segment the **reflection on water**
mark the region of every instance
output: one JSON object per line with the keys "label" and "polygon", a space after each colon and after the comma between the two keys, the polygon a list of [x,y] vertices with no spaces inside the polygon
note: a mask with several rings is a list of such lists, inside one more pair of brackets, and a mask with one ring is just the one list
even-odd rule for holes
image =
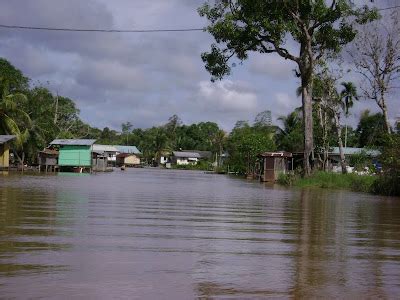
{"label": "reflection on water", "polygon": [[291,297],[296,298],[331,297],[394,297],[400,293],[400,199],[379,197],[341,191],[313,190],[288,190],[233,178],[188,171],[129,169],[124,172],[118,170],[110,174],[100,174],[85,176],[81,174],[40,176],[0,175],[0,292],[3,297],[72,297],[85,298],[188,299]]}

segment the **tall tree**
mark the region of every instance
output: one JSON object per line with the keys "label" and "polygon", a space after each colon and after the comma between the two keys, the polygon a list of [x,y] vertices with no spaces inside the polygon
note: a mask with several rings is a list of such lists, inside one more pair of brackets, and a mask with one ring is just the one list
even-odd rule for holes
{"label": "tall tree", "polygon": [[283,150],[291,152],[302,152],[304,147],[302,136],[302,125],[301,108],[297,108],[286,116],[281,116],[277,119],[282,123],[282,127],[278,127],[277,133],[275,137],[276,142],[279,148],[279,150]]}
{"label": "tall tree", "polygon": [[359,123],[356,129],[359,137],[358,143],[360,147],[380,147],[385,145],[385,141],[387,137],[386,130],[385,121],[384,117],[382,113],[371,114],[369,110],[365,110],[361,115]]}
{"label": "tall tree", "polygon": [[126,145],[128,145],[129,141],[129,133],[131,130],[133,126],[130,122],[126,122],[128,123],[123,123],[121,126],[123,136],[124,134],[126,138]]}
{"label": "tall tree", "polygon": [[[248,58],[248,52],[276,53],[283,58],[294,61],[299,69],[295,72],[301,80],[301,86],[304,134],[304,171],[306,176],[311,173],[310,158],[313,148],[312,91],[314,67],[323,55],[330,52],[338,52],[342,46],[353,40],[356,34],[352,17],[359,23],[364,23],[377,17],[376,11],[369,10],[366,6],[361,9],[355,9],[351,0],[334,0],[330,1],[322,0],[295,0],[291,1],[273,0],[221,0],[212,5],[205,3],[199,10],[200,15],[207,17],[211,24],[207,28],[220,46],[212,43],[210,52],[202,54],[202,58],[212,76],[212,80],[219,79],[230,74],[231,69],[228,63],[229,59],[235,56],[242,61]],[[297,45],[297,50],[293,51],[289,44]],[[289,39],[293,43],[288,43]]]}
{"label": "tall tree", "polygon": [[400,23],[398,11],[392,11],[389,15],[362,28],[359,35],[355,41],[354,46],[350,49],[349,53],[352,57],[358,72],[361,74],[363,81],[362,89],[366,98],[373,99],[381,110],[385,120],[385,128],[387,133],[390,133],[390,124],[388,115],[387,100],[387,96],[394,88],[400,77]]}
{"label": "tall tree", "polygon": [[23,75],[23,74],[20,70],[16,68],[9,62],[5,58],[0,58],[0,91],[3,91],[5,87],[11,95],[18,92],[25,92],[28,88],[29,79]]}

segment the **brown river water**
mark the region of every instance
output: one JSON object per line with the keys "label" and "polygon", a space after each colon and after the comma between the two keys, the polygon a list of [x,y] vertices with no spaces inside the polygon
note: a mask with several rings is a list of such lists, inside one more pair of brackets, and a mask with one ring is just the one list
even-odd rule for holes
{"label": "brown river water", "polygon": [[274,187],[223,175],[205,174],[201,172],[149,169],[130,169],[111,173],[88,175],[75,174],[34,175],[0,174],[0,298],[125,299],[247,299],[282,298],[400,298],[400,199],[380,197],[359,193],[314,189],[290,189]]}

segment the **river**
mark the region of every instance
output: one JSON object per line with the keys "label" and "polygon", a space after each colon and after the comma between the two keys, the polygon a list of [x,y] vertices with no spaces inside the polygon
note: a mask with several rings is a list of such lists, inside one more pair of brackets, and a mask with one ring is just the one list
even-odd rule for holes
{"label": "river", "polygon": [[352,192],[315,189],[289,189],[223,175],[205,174],[201,172],[151,169],[130,169],[91,175],[80,174],[34,175],[0,174],[0,298],[37,298],[44,297],[78,299],[217,299],[312,298],[394,298],[400,295],[400,199],[375,196]]}

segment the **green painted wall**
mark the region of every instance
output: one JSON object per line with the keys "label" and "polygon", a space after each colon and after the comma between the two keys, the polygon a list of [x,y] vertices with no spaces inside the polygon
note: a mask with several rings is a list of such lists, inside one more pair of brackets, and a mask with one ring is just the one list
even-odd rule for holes
{"label": "green painted wall", "polygon": [[91,153],[91,146],[82,146],[66,145],[60,147],[59,152],[59,157],[58,162],[59,166],[71,166],[84,167],[88,167],[92,166]]}

